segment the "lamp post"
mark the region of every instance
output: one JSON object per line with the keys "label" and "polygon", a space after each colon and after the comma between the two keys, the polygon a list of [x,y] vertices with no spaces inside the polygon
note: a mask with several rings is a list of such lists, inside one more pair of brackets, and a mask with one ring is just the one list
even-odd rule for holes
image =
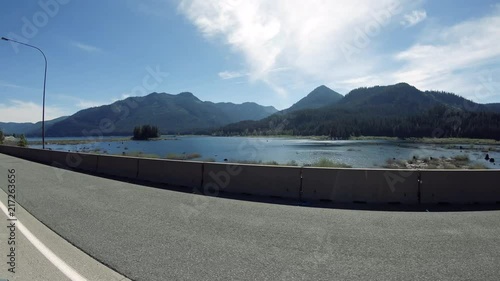
{"label": "lamp post", "polygon": [[43,97],[42,116],[42,149],[45,149],[45,90],[46,86],[47,66],[47,60],[45,55],[42,50],[37,47],[11,39],[5,37],[1,37],[2,40],[9,41],[19,44],[27,46],[33,48],[37,50],[43,55],[45,62],[44,80],[43,93]]}

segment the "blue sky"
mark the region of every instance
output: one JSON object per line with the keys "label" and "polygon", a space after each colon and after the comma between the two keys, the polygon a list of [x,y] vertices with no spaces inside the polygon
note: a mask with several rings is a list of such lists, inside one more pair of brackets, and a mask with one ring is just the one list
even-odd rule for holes
{"label": "blue sky", "polygon": [[[226,0],[222,1],[196,0],[122,0],[83,1],[79,0],[42,0],[38,1],[0,1],[0,35],[38,46],[48,57],[47,106],[46,119],[72,114],[84,108],[111,103],[124,97],[145,95],[151,92],[165,92],[175,94],[184,91],[192,92],[201,99],[217,102],[224,101],[239,103],[249,101],[285,109],[322,83],[345,95],[353,88],[407,82],[423,90],[440,90],[454,92],[478,102],[500,102],[500,5],[497,1],[355,0],[272,0]],[[36,50],[0,40],[0,122],[35,122],[41,119],[43,75],[43,58]]]}

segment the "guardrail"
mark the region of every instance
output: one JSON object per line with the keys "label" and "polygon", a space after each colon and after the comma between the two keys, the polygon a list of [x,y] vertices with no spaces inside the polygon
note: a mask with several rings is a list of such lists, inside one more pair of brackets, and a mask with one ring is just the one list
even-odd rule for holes
{"label": "guardrail", "polygon": [[1,153],[60,168],[127,179],[146,181],[182,187],[192,188],[206,195],[216,195],[221,192],[279,197],[304,201],[328,201],[342,203],[390,203],[413,204],[458,203],[500,203],[500,171],[490,170],[403,170],[381,169],[356,169],[292,167],[204,162],[155,159],[55,151],[0,145]]}

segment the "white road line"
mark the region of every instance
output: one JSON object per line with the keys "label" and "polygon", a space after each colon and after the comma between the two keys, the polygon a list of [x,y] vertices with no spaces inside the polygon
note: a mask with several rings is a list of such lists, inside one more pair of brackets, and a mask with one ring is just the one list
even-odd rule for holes
{"label": "white road line", "polygon": [[[27,239],[56,267],[65,275],[70,279],[74,281],[84,281],[88,280],[83,277],[70,266],[67,264],[56,255],[37,238],[18,220],[16,222],[16,226]],[[7,217],[10,218],[8,214],[8,210],[0,200],[0,207]]]}

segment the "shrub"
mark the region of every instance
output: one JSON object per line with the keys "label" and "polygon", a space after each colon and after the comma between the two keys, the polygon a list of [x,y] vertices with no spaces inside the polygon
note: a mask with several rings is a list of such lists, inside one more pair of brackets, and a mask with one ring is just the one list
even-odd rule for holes
{"label": "shrub", "polygon": [[21,134],[19,138],[18,145],[18,146],[23,147],[27,147],[28,145],[28,143],[24,135],[25,134]]}

